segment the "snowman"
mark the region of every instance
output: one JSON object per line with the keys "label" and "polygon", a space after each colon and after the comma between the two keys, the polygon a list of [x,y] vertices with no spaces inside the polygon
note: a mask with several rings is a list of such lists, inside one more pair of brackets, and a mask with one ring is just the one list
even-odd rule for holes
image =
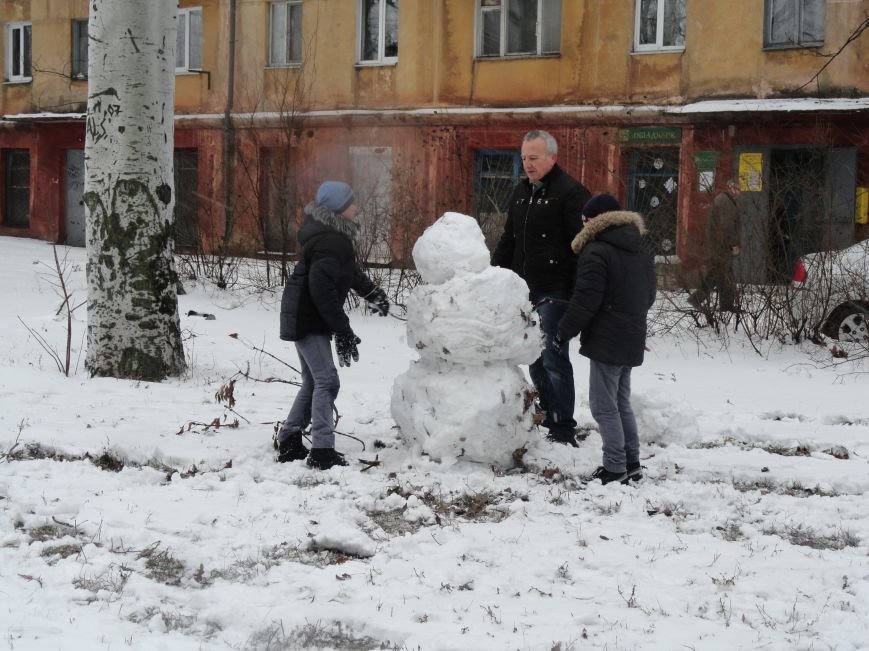
{"label": "snowman", "polygon": [[532,423],[533,390],[519,365],[532,363],[539,355],[544,341],[529,300],[527,283],[512,271],[490,266],[490,255],[476,219],[459,213],[447,212],[423,233],[413,248],[413,258],[424,282],[413,290],[407,302],[407,342],[420,356],[405,373],[395,378],[390,409],[405,442],[444,464],[462,460],[509,466],[514,451],[528,441]]}

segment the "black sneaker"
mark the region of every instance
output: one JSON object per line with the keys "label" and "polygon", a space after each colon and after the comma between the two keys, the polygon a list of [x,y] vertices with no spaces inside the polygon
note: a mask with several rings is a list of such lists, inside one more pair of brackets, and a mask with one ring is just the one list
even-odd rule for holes
{"label": "black sneaker", "polygon": [[293,432],[286,439],[278,441],[278,453],[277,462],[284,463],[303,459],[308,456],[308,450],[304,445],[302,441],[302,432]]}
{"label": "black sneaker", "polygon": [[639,481],[643,479],[642,467],[640,462],[635,462],[631,463],[628,463],[626,467],[627,469],[627,481]]}
{"label": "black sneaker", "polygon": [[592,473],[591,478],[593,480],[598,479],[603,485],[616,481],[622,483],[626,483],[628,480],[628,476],[627,472],[618,473],[606,470],[604,466],[600,466]]}
{"label": "black sneaker", "polygon": [[339,453],[333,448],[312,448],[307,459],[307,465],[312,468],[322,470],[327,470],[335,466],[347,466],[348,464],[343,454]]}

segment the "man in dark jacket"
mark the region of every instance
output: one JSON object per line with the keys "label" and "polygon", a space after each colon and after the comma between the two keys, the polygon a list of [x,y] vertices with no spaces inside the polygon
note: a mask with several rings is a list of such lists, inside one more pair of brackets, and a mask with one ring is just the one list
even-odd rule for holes
{"label": "man in dark jacket", "polygon": [[[281,305],[280,324],[280,339],[295,342],[302,370],[302,385],[278,435],[278,461],[284,462],[307,458],[308,465],[321,470],[348,463],[335,449],[333,411],[340,384],[332,356],[330,341],[333,333],[340,366],[348,366],[359,359],[357,346],[361,341],[352,330],[343,306],[350,288],[366,300],[371,308],[382,316],[388,315],[389,303],[385,294],[359,269],[354,245],[359,227],[354,220],[359,213],[351,188],[343,182],[325,181],[318,190],[316,200],[305,207],[305,219],[297,234],[303,253],[284,289]],[[309,454],[302,441],[302,432],[310,423],[312,448]]]}
{"label": "man in dark jacket", "polygon": [[733,267],[734,260],[740,253],[740,214],[737,201],[741,193],[738,180],[732,179],[727,182],[726,189],[714,198],[707,217],[705,247],[707,267],[699,289],[690,296],[689,301],[694,307],[699,309],[707,302],[712,291],[718,288],[718,307],[720,311],[732,311],[736,309],[737,290]]}
{"label": "man in dark jacket", "polygon": [[575,285],[569,306],[558,327],[557,345],[566,348],[568,339],[580,335],[580,354],[590,359],[589,401],[592,414],[598,424],[603,444],[603,465],[592,475],[604,483],[641,478],[637,424],[630,403],[630,381],[632,367],[642,365],[645,349],[647,314],[655,299],[656,285],[653,261],[642,240],[645,229],[641,216],[637,213],[622,211],[618,202],[611,194],[601,194],[590,199],[583,210],[584,227],[571,245],[578,256]]}
{"label": "man in dark jacket", "polygon": [[573,285],[575,257],[570,249],[570,243],[582,227],[581,212],[591,193],[557,165],[557,142],[547,131],[534,130],[525,135],[522,145],[523,168],[527,176],[515,188],[509,200],[505,228],[492,257],[492,264],[512,270],[525,280],[529,288],[531,301],[538,313],[545,338],[543,353],[528,369],[538,393],[540,405],[545,415],[543,426],[549,429],[549,440],[576,446],[574,413],[575,395],[573,372],[567,349],[557,350],[552,346],[558,324],[565,311]]}

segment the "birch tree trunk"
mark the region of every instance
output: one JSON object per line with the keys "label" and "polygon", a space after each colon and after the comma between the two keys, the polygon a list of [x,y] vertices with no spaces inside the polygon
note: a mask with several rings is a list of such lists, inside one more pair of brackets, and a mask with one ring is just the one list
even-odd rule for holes
{"label": "birch tree trunk", "polygon": [[92,375],[157,381],[183,373],[185,366],[178,311],[172,237],[174,198],[173,165],[175,58],[177,0],[89,0],[89,77],[87,113],[85,203],[88,210],[87,229],[88,335],[85,366]]}

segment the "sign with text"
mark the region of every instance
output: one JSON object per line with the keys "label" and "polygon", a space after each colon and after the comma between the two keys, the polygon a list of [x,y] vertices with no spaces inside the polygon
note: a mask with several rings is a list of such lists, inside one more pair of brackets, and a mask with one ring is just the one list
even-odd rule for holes
{"label": "sign with text", "polygon": [[643,127],[620,129],[618,135],[618,140],[620,144],[681,144],[682,136],[680,127],[670,127],[650,126],[648,127]]}
{"label": "sign with text", "polygon": [[739,186],[741,191],[746,192],[761,192],[763,189],[763,153],[744,152],[739,154]]}

